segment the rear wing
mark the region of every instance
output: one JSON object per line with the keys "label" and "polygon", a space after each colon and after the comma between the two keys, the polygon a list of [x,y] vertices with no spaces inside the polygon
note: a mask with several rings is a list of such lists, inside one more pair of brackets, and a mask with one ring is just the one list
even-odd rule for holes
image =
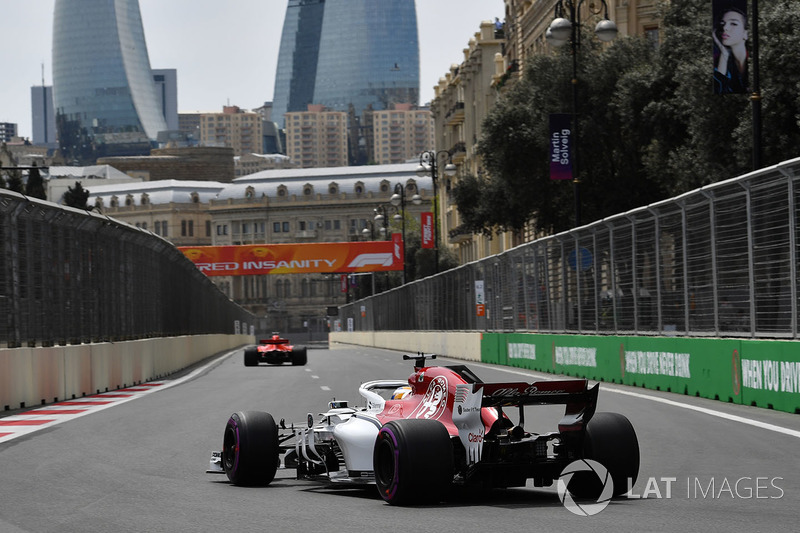
{"label": "rear wing", "polygon": [[289,343],[289,340],[284,338],[272,338],[268,339],[261,339],[259,343],[263,344],[280,345]]}
{"label": "rear wing", "polygon": [[482,394],[481,407],[498,407],[543,404],[596,404],[597,394],[597,385],[589,390],[588,381],[584,379],[539,381],[533,383],[521,382],[499,383],[473,383],[473,392]]}
{"label": "rear wing", "polygon": [[496,408],[500,417],[504,407],[520,407],[520,426],[524,418],[524,405],[565,404],[565,412],[558,424],[559,433],[571,433],[583,431],[595,412],[599,390],[599,383],[589,389],[588,380],[582,379],[568,380],[538,381],[532,383],[522,382],[496,383],[473,383],[456,385],[452,419],[459,431],[459,436],[467,451],[469,463],[479,460],[482,448],[484,425],[481,416],[481,408]]}

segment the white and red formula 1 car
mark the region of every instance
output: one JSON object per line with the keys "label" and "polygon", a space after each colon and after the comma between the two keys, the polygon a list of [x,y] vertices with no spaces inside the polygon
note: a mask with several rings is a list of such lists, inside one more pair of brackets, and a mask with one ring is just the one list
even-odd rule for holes
{"label": "white and red formula 1 car", "polygon": [[296,347],[289,344],[289,340],[281,337],[279,333],[273,333],[272,337],[268,339],[261,339],[259,345],[250,346],[244,349],[244,366],[256,366],[261,362],[265,362],[269,364],[281,364],[284,362],[291,362],[292,365],[301,366],[307,363],[307,347]]}
{"label": "white and red formula 1 car", "polygon": [[[499,383],[483,383],[467,366],[426,366],[425,360],[436,355],[402,356],[414,361],[414,371],[407,381],[380,380],[363,383],[358,391],[366,406],[355,408],[334,400],[316,422],[310,413],[305,423],[287,425],[283,419],[276,423],[269,413],[258,411],[234,412],[225,425],[222,452],[213,452],[208,473],[224,473],[236,485],[266,485],[273,481],[278,467],[296,469],[297,478],[347,486],[374,483],[383,499],[391,504],[431,504],[446,498],[452,485],[476,486],[486,488],[524,486],[529,478],[535,487],[550,486],[573,461],[594,460],[605,468],[608,476],[602,481],[596,471],[572,473],[568,482],[571,495],[589,497],[622,495],[635,483],[639,468],[639,447],[635,431],[627,418],[617,413],[595,413],[599,383],[590,388],[586,379]],[[565,404],[565,411],[555,432],[535,433],[524,427],[524,405]]]}

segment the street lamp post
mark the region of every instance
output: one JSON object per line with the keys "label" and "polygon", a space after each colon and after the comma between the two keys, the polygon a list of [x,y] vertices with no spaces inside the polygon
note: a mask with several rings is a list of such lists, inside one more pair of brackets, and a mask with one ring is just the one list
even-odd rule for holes
{"label": "street lamp post", "polygon": [[[396,217],[400,216],[401,222],[401,232],[403,251],[403,272],[402,283],[406,284],[407,270],[406,248],[405,225],[405,216],[406,194],[405,188],[400,182],[394,186],[394,193],[389,201],[394,207],[399,207],[400,211]],[[410,200],[414,205],[420,205],[422,200],[419,194],[415,193]]]}
{"label": "street lamp post", "polygon": [[455,175],[456,171],[456,167],[452,162],[450,154],[447,150],[442,150],[438,151],[425,151],[420,154],[420,164],[417,169],[416,174],[420,177],[431,176],[433,184],[434,195],[433,202],[434,207],[433,228],[435,258],[434,259],[435,273],[438,273],[439,263],[439,257],[438,228],[439,220],[438,187],[437,180],[439,172],[439,156],[446,156],[447,162],[444,168],[444,174],[449,177]]}
{"label": "street lamp post", "polygon": [[[575,207],[575,227],[581,226],[580,183],[578,161],[578,89],[578,69],[577,58],[580,47],[581,10],[584,0],[558,0],[555,9],[555,16],[546,33],[546,40],[553,46],[559,47],[569,42],[571,46],[573,67],[572,90],[573,105],[572,109],[573,147],[571,165],[572,165]],[[600,0],[604,18],[595,26],[595,33],[600,41],[609,42],[617,36],[618,30],[615,23],[609,19],[607,0]],[[590,2],[589,7],[593,14],[598,16],[601,12],[601,8],[595,9],[595,2]]]}
{"label": "street lamp post", "polygon": [[375,215],[374,220],[376,224],[380,225],[380,229],[378,231],[381,237],[385,240],[389,240],[388,224],[388,220],[387,205],[382,204],[374,209]]}

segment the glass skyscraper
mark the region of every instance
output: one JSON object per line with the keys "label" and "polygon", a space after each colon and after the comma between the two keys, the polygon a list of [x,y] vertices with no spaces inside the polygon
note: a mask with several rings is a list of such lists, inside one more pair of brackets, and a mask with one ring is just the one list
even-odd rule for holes
{"label": "glass skyscraper", "polygon": [[281,40],[273,99],[273,120],[284,126],[283,114],[290,111],[305,111],[308,104],[321,104],[333,110],[348,112],[351,104],[358,117],[370,106],[375,110],[387,109],[395,102],[419,104],[419,52],[415,0],[289,0]]}
{"label": "glass skyscraper", "polygon": [[[145,150],[167,126],[160,108],[147,51],[138,0],[55,0],[53,39],[53,94],[60,146],[78,158],[77,151],[84,158],[94,155],[121,155]],[[91,146],[94,154],[87,153],[87,146]]]}

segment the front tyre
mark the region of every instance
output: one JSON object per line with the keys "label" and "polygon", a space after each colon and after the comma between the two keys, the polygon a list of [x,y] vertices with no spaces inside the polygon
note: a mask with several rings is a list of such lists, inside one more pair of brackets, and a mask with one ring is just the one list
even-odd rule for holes
{"label": "front tyre", "polygon": [[391,505],[434,504],[444,499],[453,479],[454,465],[453,448],[448,431],[443,424],[434,420],[412,419],[390,421],[381,428],[376,439],[373,456],[373,465],[377,488],[382,498]]}
{"label": "front tyre", "polygon": [[[593,459],[605,467],[614,485],[613,496],[617,497],[626,493],[636,483],[640,464],[640,451],[637,437],[631,422],[621,414],[601,411],[593,416],[586,427],[583,450],[585,459]],[[595,473],[578,472],[573,477],[568,487],[571,493],[579,497],[596,498],[602,491],[602,484]]]}
{"label": "front tyre", "polygon": [[279,451],[277,427],[272,416],[266,412],[254,411],[245,411],[232,414],[225,426],[221,461],[224,470],[229,480],[236,485],[246,486],[267,485],[274,479],[279,461]]}

